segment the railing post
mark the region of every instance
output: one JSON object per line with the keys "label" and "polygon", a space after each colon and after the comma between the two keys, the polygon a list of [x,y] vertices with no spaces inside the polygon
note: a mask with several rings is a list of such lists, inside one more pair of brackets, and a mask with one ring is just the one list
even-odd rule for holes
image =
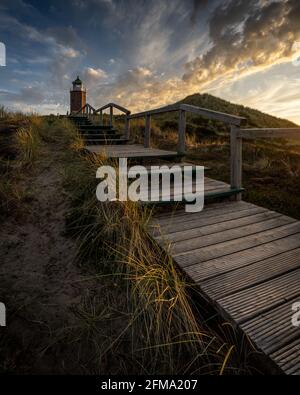
{"label": "railing post", "polygon": [[144,147],[146,148],[150,148],[151,144],[150,145],[151,135],[151,115],[146,115],[145,133],[144,142]]}
{"label": "railing post", "polygon": [[125,126],[125,138],[128,139],[130,138],[130,120],[128,116],[129,115],[126,115]]}
{"label": "railing post", "polygon": [[113,106],[110,106],[110,125],[112,128],[113,124]]}
{"label": "railing post", "polygon": [[178,139],[178,153],[181,154],[185,154],[186,150],[186,143],[185,139],[186,131],[186,111],[182,110],[180,110],[179,113],[179,120]]}
{"label": "railing post", "polygon": [[100,114],[100,126],[103,126],[103,112],[101,109]]}
{"label": "railing post", "polygon": [[[239,133],[240,128],[235,126],[231,126],[231,133],[230,137],[231,145],[231,189],[242,189],[242,138],[238,136],[238,131]],[[235,200],[240,201],[242,198],[242,194],[238,193],[235,198]]]}

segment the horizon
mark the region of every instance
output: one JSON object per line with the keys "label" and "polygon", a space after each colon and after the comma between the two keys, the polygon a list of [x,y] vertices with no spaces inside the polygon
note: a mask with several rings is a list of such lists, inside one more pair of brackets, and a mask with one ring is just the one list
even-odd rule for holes
{"label": "horizon", "polygon": [[134,112],[159,107],[179,101],[190,95],[207,93],[231,102],[249,107],[277,117],[300,123],[300,95],[297,90],[300,85],[300,27],[296,20],[300,14],[300,4],[295,0],[276,1],[252,0],[248,1],[216,0],[209,2],[205,0],[166,0],[160,3],[154,1],[122,0],[66,0],[62,6],[57,0],[40,3],[36,0],[2,0],[0,7],[0,41],[6,45],[6,67],[0,67],[0,103],[11,110],[44,114],[55,113],[66,113],[69,108],[69,91],[73,80],[79,75],[87,89],[87,101],[92,105],[98,107],[108,102],[117,102]]}

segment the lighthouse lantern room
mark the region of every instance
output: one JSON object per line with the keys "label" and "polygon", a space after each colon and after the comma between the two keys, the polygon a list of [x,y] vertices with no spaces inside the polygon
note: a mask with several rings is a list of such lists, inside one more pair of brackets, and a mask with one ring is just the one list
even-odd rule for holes
{"label": "lighthouse lantern room", "polygon": [[80,112],[80,111],[86,104],[86,91],[84,87],[83,86],[82,82],[79,77],[78,75],[77,78],[73,83],[73,87],[71,91],[70,92],[70,113],[72,114]]}

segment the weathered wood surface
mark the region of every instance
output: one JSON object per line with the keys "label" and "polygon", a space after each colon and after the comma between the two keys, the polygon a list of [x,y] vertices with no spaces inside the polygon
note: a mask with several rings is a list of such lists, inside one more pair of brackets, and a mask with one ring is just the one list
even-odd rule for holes
{"label": "weathered wood surface", "polygon": [[178,156],[177,152],[170,151],[157,149],[146,148],[141,145],[134,144],[130,145],[118,146],[113,145],[101,146],[88,146],[84,148],[90,153],[106,155],[109,158],[168,158],[168,157],[172,158]]}
{"label": "weathered wood surface", "polygon": [[292,326],[293,303],[300,302],[300,222],[291,218],[245,202],[226,202],[210,205],[202,212],[190,215],[183,210],[156,215],[149,227],[149,232],[162,248],[169,252],[174,261],[193,282],[197,284],[202,294],[220,313],[225,319],[230,321],[244,333],[256,347],[275,363],[279,371],[289,374],[300,374],[300,329]]}
{"label": "weathered wood surface", "polygon": [[106,110],[106,109],[115,108],[124,113],[128,115],[130,115],[130,111],[127,109],[115,103],[109,103],[96,110],[95,111],[96,113],[100,113]]}
{"label": "weathered wood surface", "polygon": [[[204,180],[204,197],[207,198],[227,196],[233,195],[237,192],[232,190],[228,184],[205,177]],[[182,196],[181,188],[181,184],[174,182],[170,185],[172,190],[163,192],[158,187],[152,190],[157,198],[157,204],[161,203],[165,203],[186,201],[185,197],[186,198],[192,196],[192,195]],[[147,201],[150,193],[146,192],[145,195],[141,195],[141,201]],[[195,197],[196,191],[198,194],[203,193],[203,190],[197,191],[194,182],[193,187],[193,194]]]}
{"label": "weathered wood surface", "polygon": [[177,104],[171,105],[159,108],[138,113],[132,114],[128,117],[131,119],[143,118],[147,115],[156,115],[170,112],[183,111],[199,115],[210,119],[220,121],[232,125],[240,126],[245,120],[245,118],[229,114],[218,112],[212,110],[191,105],[183,104],[179,103]]}

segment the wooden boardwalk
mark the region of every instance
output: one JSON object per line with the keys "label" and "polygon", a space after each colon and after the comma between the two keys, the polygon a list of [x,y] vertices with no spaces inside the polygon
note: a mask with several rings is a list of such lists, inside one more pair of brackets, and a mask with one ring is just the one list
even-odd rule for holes
{"label": "wooden boardwalk", "polygon": [[189,214],[184,211],[176,211],[156,216],[150,226],[149,231],[155,239],[172,257],[174,261],[191,280],[198,285],[203,297],[210,302],[225,319],[231,322],[249,337],[250,341],[282,371],[287,374],[300,374],[300,328],[292,326],[292,306],[294,302],[300,302],[300,222],[288,217],[243,201],[212,204],[198,214]]}
{"label": "wooden boardwalk", "polygon": [[[191,214],[172,206],[172,199],[161,203],[168,203],[171,211],[155,216],[149,227],[149,233],[169,255],[187,277],[197,285],[202,295],[220,314],[224,319],[229,321],[250,340],[265,359],[272,371],[288,374],[300,374],[300,327],[292,326],[293,304],[300,302],[300,222],[284,215],[241,201],[242,183],[242,139],[281,138],[300,138],[300,129],[240,129],[245,119],[237,116],[183,104],[177,104],[132,115],[127,109],[111,103],[95,111],[102,118],[103,109],[110,108],[110,126],[113,127],[113,107],[125,113],[125,140],[130,138],[130,120],[145,118],[144,146],[135,144],[121,145],[92,145],[85,148],[88,153],[103,154],[110,158],[126,158],[143,163],[150,159],[159,165],[161,161],[182,159],[186,151],[186,114],[189,113],[222,122],[230,128],[231,176],[231,185],[205,177],[205,198],[217,198],[220,202],[206,205],[204,211]],[[151,116],[175,111],[179,113],[177,152],[150,148],[151,132]],[[236,201],[226,202],[222,198],[232,196]]]}

